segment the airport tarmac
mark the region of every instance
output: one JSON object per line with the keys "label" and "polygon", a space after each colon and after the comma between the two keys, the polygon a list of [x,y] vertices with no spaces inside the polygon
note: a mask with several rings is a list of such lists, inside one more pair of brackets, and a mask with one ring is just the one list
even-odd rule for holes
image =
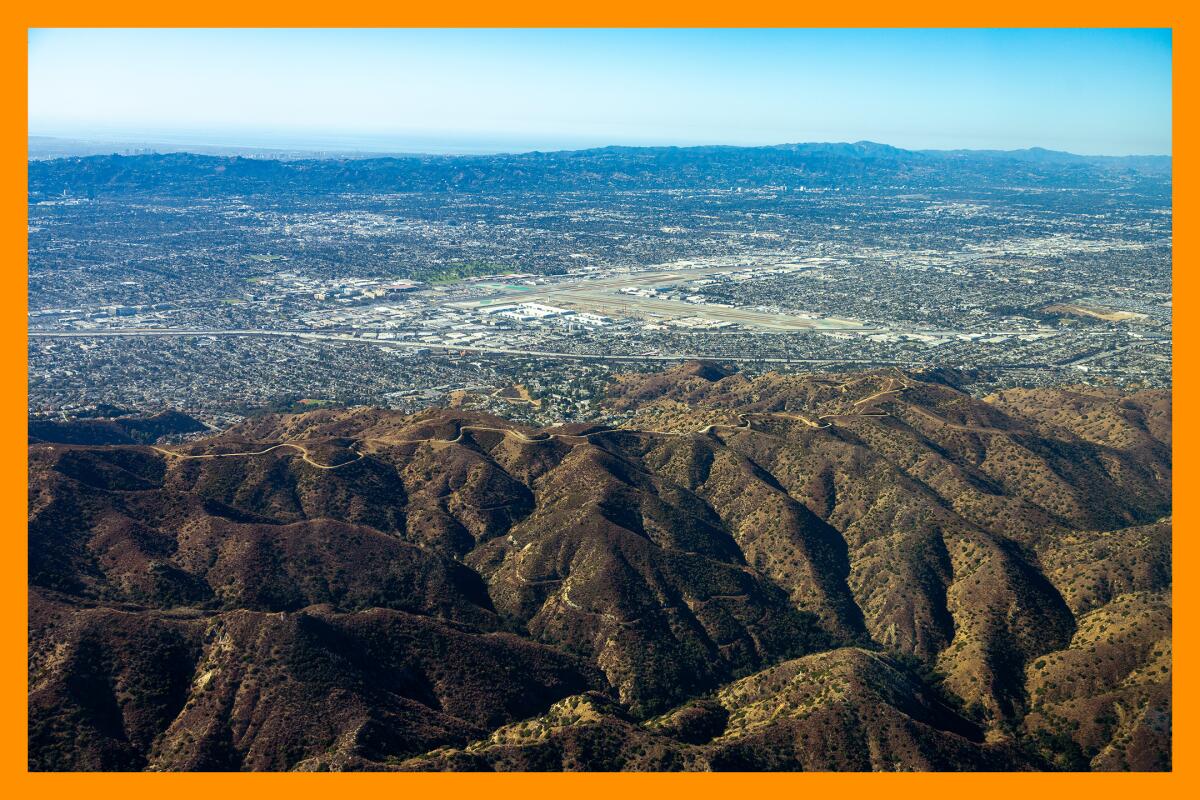
{"label": "airport tarmac", "polygon": [[[542,287],[509,287],[477,299],[448,303],[458,308],[477,308],[506,303],[535,302],[615,317],[634,317],[665,321],[699,317],[713,321],[734,323],[743,328],[777,332],[811,330],[868,331],[876,329],[855,320],[800,313],[789,314],[764,312],[756,309],[689,302],[659,297],[647,297],[621,291],[628,288],[647,289],[667,284],[683,283],[712,276],[763,269],[765,265],[648,270],[595,278],[580,278]],[[790,272],[804,268],[791,265]]]}

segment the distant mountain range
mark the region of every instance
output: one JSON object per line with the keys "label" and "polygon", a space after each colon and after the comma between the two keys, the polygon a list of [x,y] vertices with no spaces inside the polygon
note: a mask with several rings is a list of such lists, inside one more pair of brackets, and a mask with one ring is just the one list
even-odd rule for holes
{"label": "distant mountain range", "polygon": [[912,151],[872,142],[791,144],[763,147],[609,147],[587,150],[488,155],[407,155],[372,158],[279,159],[175,153],[126,156],[100,155],[29,161],[30,197],[66,194],[167,194],[179,196],[212,196],[261,193],[314,194],[335,192],[635,190],[677,188],[751,188],[774,186],[789,188],[882,187],[933,188],[944,187],[1077,188],[1124,186],[1163,190],[1170,187],[1172,160],[1169,156],[1083,156],[1037,148],[1009,151]]}

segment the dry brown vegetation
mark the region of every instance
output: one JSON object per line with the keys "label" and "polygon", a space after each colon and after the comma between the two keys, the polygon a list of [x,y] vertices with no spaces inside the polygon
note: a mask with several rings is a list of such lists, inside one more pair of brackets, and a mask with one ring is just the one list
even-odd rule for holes
{"label": "dry brown vegetation", "polygon": [[979,401],[932,376],[871,373],[746,377],[703,363],[616,381],[608,404],[635,414],[621,429],[576,425],[540,431],[455,408],[405,415],[367,408],[264,417],[174,451],[133,444],[84,444],[62,432],[46,431],[30,450],[30,762],[33,769],[1159,769],[1170,767],[1170,396],[1085,389],[1009,390]]}

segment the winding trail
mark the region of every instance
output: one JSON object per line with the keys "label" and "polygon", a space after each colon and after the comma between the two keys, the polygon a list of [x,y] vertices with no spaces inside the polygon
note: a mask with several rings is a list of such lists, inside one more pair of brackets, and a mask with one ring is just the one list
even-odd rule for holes
{"label": "winding trail", "polygon": [[407,440],[364,438],[349,447],[358,457],[335,464],[323,464],[314,460],[309,452],[300,442],[315,441],[310,439],[280,442],[260,450],[222,453],[188,454],[150,445],[150,449],[169,457],[186,460],[260,456],[281,448],[287,447],[297,450],[305,462],[314,467],[325,470],[335,470],[355,463],[371,456],[356,449],[359,442],[373,442],[394,446],[422,444],[439,444],[443,445],[460,443],[468,431],[486,431],[500,433],[514,438],[521,443],[532,444],[551,441],[555,438],[570,439],[585,439],[591,436],[622,430],[613,428],[582,434],[568,434],[546,433],[530,436],[518,430],[477,425],[464,425],[459,427],[457,435],[450,439],[431,437]]}
{"label": "winding trail", "polygon": [[338,469],[361,460],[367,455],[350,448],[358,456],[348,461],[330,465],[322,464],[312,459],[310,454],[303,446],[293,442],[281,442],[259,451],[228,453],[186,454],[169,450],[150,444],[150,449],[170,457],[182,459],[210,459],[264,455],[277,449],[289,447],[299,451],[303,461],[316,468],[326,470]]}
{"label": "winding trail", "polygon": [[[810,427],[819,429],[831,427],[831,423],[822,423],[811,419],[795,412],[752,412],[737,414],[738,424],[722,423],[711,423],[700,428],[696,433],[708,436],[715,428],[724,428],[732,430],[753,430],[750,421],[750,417],[777,417],[801,422]],[[671,433],[669,432],[645,431],[649,433]]]}
{"label": "winding trail", "polygon": [[975,433],[998,434],[1010,434],[1020,432],[1014,429],[1010,430],[981,426],[966,425],[949,421],[919,406],[909,406],[913,412],[919,415],[953,430]]}
{"label": "winding trail", "polygon": [[[358,441],[365,443],[373,442],[391,446],[426,444],[445,445],[461,443],[466,433],[473,431],[493,432],[508,436],[524,444],[546,443],[558,439],[566,441],[585,441],[595,436],[620,433],[683,437],[695,434],[708,435],[718,428],[733,430],[753,430],[749,419],[753,416],[775,416],[802,422],[812,428],[827,428],[832,426],[828,423],[819,423],[798,414],[787,412],[761,412],[749,414],[738,414],[738,424],[710,423],[694,432],[612,428],[577,434],[543,432],[532,436],[516,429],[477,425],[463,425],[459,427],[457,435],[452,438],[428,437],[406,440],[371,438],[365,438]],[[259,456],[287,446],[298,451],[305,462],[314,467],[325,470],[334,470],[350,465],[371,456],[356,449],[358,442],[351,446],[357,457],[337,464],[322,464],[314,460],[308,450],[300,443],[315,440],[303,439],[278,443],[260,450],[239,452],[194,454],[182,453],[153,445],[148,446],[153,450],[166,456],[181,459],[210,459]]]}
{"label": "winding trail", "polygon": [[[519,430],[480,425],[461,425],[453,438],[428,437],[406,440],[367,438],[355,442],[349,448],[357,457],[335,464],[323,464],[314,460],[308,450],[300,443],[313,440],[284,441],[257,451],[225,453],[188,454],[150,445],[151,449],[166,456],[181,459],[208,459],[261,456],[281,448],[288,447],[298,451],[306,464],[322,470],[335,470],[354,464],[371,456],[357,449],[359,443],[373,442],[391,446],[426,444],[445,445],[460,443],[468,432],[475,431],[498,433],[512,438],[523,444],[547,443],[556,439],[576,442],[585,441],[595,436],[617,433],[641,434],[663,436],[711,435],[716,429],[739,430],[755,430],[751,424],[751,417],[775,417],[800,422],[814,429],[830,428],[833,423],[826,421],[856,417],[887,417],[888,413],[865,410],[874,407],[867,405],[890,395],[896,395],[912,388],[906,377],[897,369],[898,377],[889,377],[891,384],[886,388],[852,402],[852,408],[863,410],[821,415],[815,420],[796,412],[754,412],[737,414],[737,423],[708,423],[694,432],[611,428],[576,434],[542,432],[531,436]],[[918,414],[955,430],[980,433],[1010,433],[1002,429],[958,424],[942,418],[917,405],[910,405],[911,409]],[[848,383],[837,387],[845,393]]]}

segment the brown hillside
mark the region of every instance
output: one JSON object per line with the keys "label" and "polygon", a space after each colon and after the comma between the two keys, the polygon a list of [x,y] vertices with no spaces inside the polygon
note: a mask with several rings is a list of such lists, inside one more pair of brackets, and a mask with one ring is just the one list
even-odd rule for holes
{"label": "brown hillside", "polygon": [[456,408],[406,415],[371,408],[265,416],[188,445],[33,443],[30,450],[30,766],[34,769],[1158,769],[1170,767],[1170,397],[1163,393],[1063,389],[1008,390],[980,401],[940,381],[896,372],[746,377],[706,363],[617,379],[607,405],[633,415],[623,426],[576,425],[540,430]]}

